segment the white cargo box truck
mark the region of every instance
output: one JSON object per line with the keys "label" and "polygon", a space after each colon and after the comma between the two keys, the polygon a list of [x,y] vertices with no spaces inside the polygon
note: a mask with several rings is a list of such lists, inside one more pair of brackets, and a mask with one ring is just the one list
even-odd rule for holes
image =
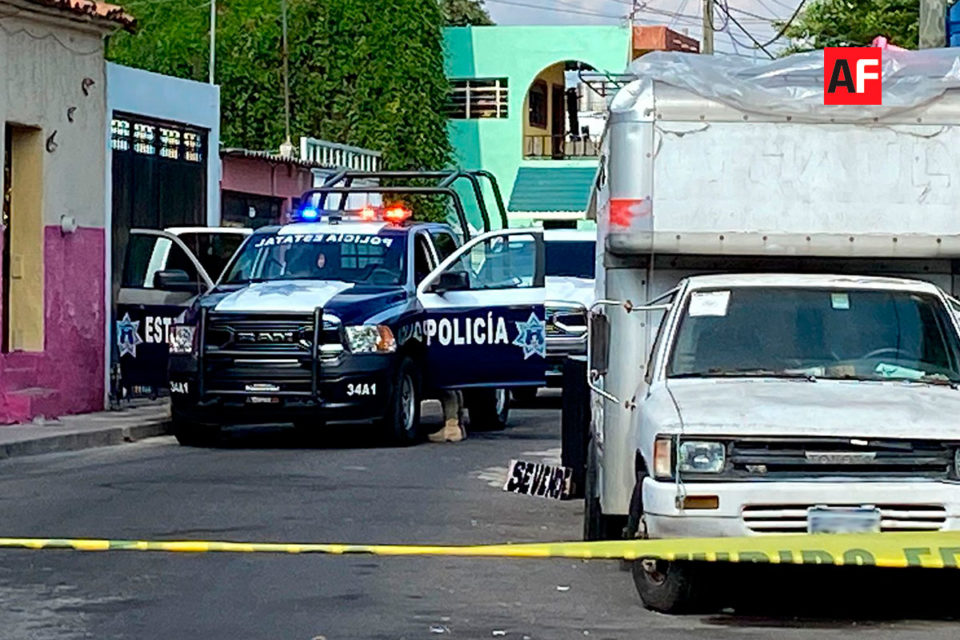
{"label": "white cargo box truck", "polygon": [[[803,54],[759,66],[682,54],[649,54],[632,68],[634,78],[614,97],[591,209],[598,222],[597,304],[592,314],[588,378],[591,389],[591,440],[587,457],[585,532],[587,538],[759,535],[781,532],[960,528],[960,476],[957,469],[960,351],[952,297],[960,281],[960,95],[955,78],[956,51],[884,53],[884,105],[880,107],[824,107],[821,53]],[[633,574],[646,605],[667,612],[690,604],[689,574],[661,563],[636,564]],[[740,353],[748,367],[695,369],[696,347],[710,347],[709,333],[684,335],[725,316],[712,334],[714,343],[729,342],[738,327],[756,333],[756,346]],[[810,338],[815,332],[827,359],[817,363],[784,352],[782,365],[755,364],[756,359]],[[910,330],[927,354],[936,336],[937,356],[908,353]],[[895,326],[895,345],[876,337]],[[851,337],[831,345],[843,327]]]}

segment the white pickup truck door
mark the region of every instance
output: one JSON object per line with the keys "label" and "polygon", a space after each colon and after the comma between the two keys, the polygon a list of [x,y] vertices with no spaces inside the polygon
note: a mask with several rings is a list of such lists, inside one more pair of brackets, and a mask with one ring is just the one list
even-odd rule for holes
{"label": "white pickup truck door", "polygon": [[427,353],[426,382],[431,386],[441,388],[504,387],[545,384],[544,254],[542,231],[537,229],[497,230],[475,237],[453,253],[422,281],[417,290],[418,299],[424,310],[423,335]]}

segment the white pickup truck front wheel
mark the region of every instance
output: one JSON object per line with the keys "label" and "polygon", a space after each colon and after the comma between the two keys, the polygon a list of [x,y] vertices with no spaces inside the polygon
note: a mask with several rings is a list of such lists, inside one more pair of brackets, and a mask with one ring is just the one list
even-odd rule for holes
{"label": "white pickup truck front wheel", "polygon": [[664,613],[683,613],[692,611],[703,603],[700,597],[701,585],[698,580],[699,571],[690,563],[647,559],[633,562],[632,571],[635,586],[645,606],[649,609]]}

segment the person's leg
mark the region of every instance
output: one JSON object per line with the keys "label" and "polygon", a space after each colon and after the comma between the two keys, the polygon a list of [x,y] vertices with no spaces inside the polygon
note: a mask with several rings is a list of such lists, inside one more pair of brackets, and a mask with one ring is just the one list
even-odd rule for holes
{"label": "person's leg", "polygon": [[444,422],[444,427],[439,431],[428,436],[428,439],[433,442],[456,442],[462,440],[465,436],[465,430],[462,429],[462,394],[458,391],[443,391],[440,396],[440,400],[443,408]]}

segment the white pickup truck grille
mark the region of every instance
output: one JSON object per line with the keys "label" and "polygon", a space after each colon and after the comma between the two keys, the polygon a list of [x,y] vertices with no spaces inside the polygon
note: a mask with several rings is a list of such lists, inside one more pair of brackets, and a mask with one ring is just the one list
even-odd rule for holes
{"label": "white pickup truck grille", "polygon": [[[818,506],[839,507],[859,507],[863,505],[838,504],[818,505],[783,504],[779,505],[750,505],[742,508],[742,521],[751,532],[759,534],[806,532],[807,528],[807,512],[810,507]],[[946,509],[940,505],[884,504],[874,505],[881,511],[881,530],[885,532],[906,531],[936,531],[942,529],[946,521]]]}

